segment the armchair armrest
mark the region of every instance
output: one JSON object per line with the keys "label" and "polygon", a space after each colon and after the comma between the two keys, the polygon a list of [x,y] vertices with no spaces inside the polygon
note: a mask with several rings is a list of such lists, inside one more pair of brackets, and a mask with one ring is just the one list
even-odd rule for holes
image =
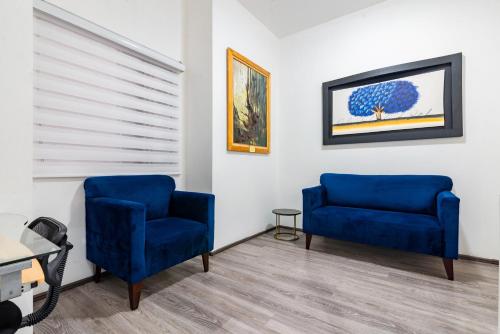
{"label": "armchair armrest", "polygon": [[459,234],[458,236],[459,228],[458,230],[459,222],[459,207],[460,199],[449,191],[443,191],[438,194],[437,199],[437,216],[439,222],[443,228],[444,232],[443,238],[444,242],[444,258],[457,259],[458,257],[458,242]]}
{"label": "armchair armrest", "polygon": [[100,198],[86,198],[86,205],[87,259],[110,271],[117,276],[131,283],[139,282],[146,276],[145,261],[145,206],[137,202],[102,197]]}
{"label": "armchair armrest", "polygon": [[214,216],[215,196],[211,194],[182,191],[174,191],[170,201],[169,216],[188,219],[202,223],[207,225],[208,229],[208,245],[209,251],[213,250],[214,230]]}
{"label": "armchair armrest", "polygon": [[313,210],[317,208],[322,207],[325,203],[325,189],[322,185],[314,187],[302,189],[303,199],[303,229],[306,233],[310,232],[309,230],[310,216]]}

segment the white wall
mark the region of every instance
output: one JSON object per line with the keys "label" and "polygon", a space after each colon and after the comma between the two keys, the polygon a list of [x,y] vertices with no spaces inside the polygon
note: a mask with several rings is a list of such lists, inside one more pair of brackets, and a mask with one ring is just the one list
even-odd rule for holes
{"label": "white wall", "polygon": [[[287,37],[281,41],[282,63],[280,94],[281,104],[280,123],[280,206],[301,208],[301,188],[318,185],[321,172],[339,172],[377,174],[445,174],[454,179],[454,191],[461,199],[460,228],[460,253],[488,258],[498,258],[498,231],[499,211],[497,194],[500,187],[500,156],[498,149],[500,142],[500,108],[497,104],[500,49],[500,2],[492,0],[471,1],[431,0],[418,1],[392,0],[383,3]],[[322,107],[321,84],[326,81],[382,67],[455,53],[464,52],[464,99],[464,138],[458,138],[332,146],[322,146]]]}
{"label": "white wall", "polygon": [[[212,186],[216,199],[215,234],[215,249],[262,231],[275,221],[270,211],[275,207],[278,187],[277,176],[279,144],[277,139],[279,129],[278,118],[278,99],[277,88],[279,84],[279,65],[280,61],[279,40],[253,16],[237,0],[213,0],[212,34],[213,62],[213,138],[212,158],[213,168]],[[226,137],[226,50],[229,46],[271,72],[271,153],[266,155],[232,152],[227,152]]]}
{"label": "white wall", "polygon": [[[0,125],[0,212],[20,213],[27,216],[31,216],[32,206],[31,198],[32,142],[32,65],[33,61],[32,24],[32,5],[30,1],[0,1],[0,45],[3,49],[0,53],[0,114],[2,118]],[[6,225],[0,224],[0,232],[12,238],[18,239],[24,226],[13,222],[3,222],[10,224]],[[12,300],[20,307],[24,315],[32,312],[32,291]],[[22,334],[32,333],[32,328],[24,328],[17,333]]]}
{"label": "white wall", "polygon": [[[100,25],[177,60],[182,60],[183,54],[183,47],[182,43],[183,35],[183,9],[182,0],[110,0],[106,1],[92,0],[83,1],[75,0],[51,0],[50,2],[66,10]],[[70,255],[64,279],[64,284],[90,276],[92,272],[92,265],[86,261],[86,248],[83,178],[68,178],[64,179],[33,179],[33,217],[42,216],[50,216],[59,220],[68,226],[69,239],[75,246]],[[29,33],[29,37],[24,38],[31,46],[32,42],[31,9],[31,1],[20,1],[30,3]],[[184,188],[184,176],[176,178],[178,188]],[[31,95],[32,81],[23,84]],[[29,170],[24,170],[22,175],[29,176],[31,183],[31,164]],[[27,100],[30,118],[32,114],[31,99]],[[31,136],[32,127],[30,123],[28,131],[24,130],[27,136]],[[31,162],[31,146],[29,146],[29,165]],[[28,56],[31,62],[32,56],[32,50]]]}
{"label": "white wall", "polygon": [[[0,1],[0,44],[2,48],[0,55],[0,110],[2,117],[0,124],[0,160],[1,164],[0,173],[0,212],[15,212],[31,216],[31,181],[32,159],[32,67],[33,62],[32,29],[32,4],[28,1]],[[21,226],[15,231],[10,231],[15,235],[22,230]]]}
{"label": "white wall", "polygon": [[186,143],[185,149],[186,157],[186,188],[192,191],[205,192],[212,192],[212,0],[185,0],[184,36],[185,62],[186,66],[185,79]]}

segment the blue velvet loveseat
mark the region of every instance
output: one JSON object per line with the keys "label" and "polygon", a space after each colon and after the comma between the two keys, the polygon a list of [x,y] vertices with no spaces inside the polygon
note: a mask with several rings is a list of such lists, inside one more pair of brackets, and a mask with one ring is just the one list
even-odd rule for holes
{"label": "blue velvet loveseat", "polygon": [[320,176],[320,185],[312,188],[303,189],[303,229],[306,234],[306,248],[309,250],[312,234],[343,240],[433,255],[442,257],[448,279],[453,280],[453,260],[458,258],[459,198],[451,193],[453,183],[449,177],[443,176],[421,175],[359,175],[326,173]]}
{"label": "blue velvet loveseat", "polygon": [[130,309],[137,309],[139,302],[143,279],[196,256],[202,255],[204,270],[208,271],[208,253],[213,250],[214,230],[214,195],[180,191],[175,191],[175,182],[171,177],[162,175],[143,175],[139,176],[117,176],[93,177],[86,179],[84,184],[86,200],[86,237],[87,259],[96,265],[95,282],[100,280],[101,267],[127,282],[129,286]]}

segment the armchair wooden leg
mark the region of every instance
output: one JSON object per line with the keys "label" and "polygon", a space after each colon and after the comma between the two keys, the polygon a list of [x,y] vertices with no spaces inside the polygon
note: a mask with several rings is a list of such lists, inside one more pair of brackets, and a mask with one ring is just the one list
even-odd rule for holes
{"label": "armchair wooden leg", "polygon": [[94,280],[95,283],[99,283],[101,279],[101,267],[96,265],[95,267]]}
{"label": "armchair wooden leg", "polygon": [[306,249],[309,250],[312,237],[312,234],[306,234]]}
{"label": "armchair wooden leg", "polygon": [[129,283],[128,287],[129,293],[130,310],[135,310],[138,308],[140,299],[141,291],[143,286],[142,282],[137,282],[139,283],[131,284]]}
{"label": "armchair wooden leg", "polygon": [[448,280],[454,280],[453,261],[453,259],[451,259],[443,258],[443,262],[446,272]]}
{"label": "armchair wooden leg", "polygon": [[208,272],[209,270],[209,254],[208,252],[203,254],[202,253],[202,257],[204,272]]}

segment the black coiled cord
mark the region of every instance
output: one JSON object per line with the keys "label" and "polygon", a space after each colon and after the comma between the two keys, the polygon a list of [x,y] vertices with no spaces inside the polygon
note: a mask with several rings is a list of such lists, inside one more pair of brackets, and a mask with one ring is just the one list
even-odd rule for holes
{"label": "black coiled cord", "polygon": [[49,286],[48,294],[44,304],[41,308],[34,312],[24,317],[21,322],[20,328],[31,326],[35,325],[43,320],[53,311],[56,306],[61,290],[62,279],[64,272],[69,249],[72,249],[66,244],[61,251],[64,253],[59,264],[57,271],[58,275],[61,279],[55,284]]}

